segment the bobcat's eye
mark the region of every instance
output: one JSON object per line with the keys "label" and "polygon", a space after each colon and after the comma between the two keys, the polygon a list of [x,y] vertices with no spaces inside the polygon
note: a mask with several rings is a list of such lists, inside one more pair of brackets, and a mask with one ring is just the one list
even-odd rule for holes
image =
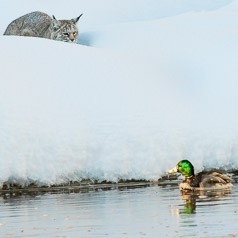
{"label": "bobcat's eye", "polygon": [[66,36],[69,36],[69,33],[62,33]]}
{"label": "bobcat's eye", "polygon": [[76,36],[77,34],[77,32],[73,32],[73,35]]}

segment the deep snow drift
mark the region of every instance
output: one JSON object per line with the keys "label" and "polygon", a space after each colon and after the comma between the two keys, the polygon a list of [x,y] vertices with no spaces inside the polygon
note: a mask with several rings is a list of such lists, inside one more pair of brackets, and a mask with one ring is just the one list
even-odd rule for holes
{"label": "deep snow drift", "polygon": [[69,1],[65,4],[54,1],[21,1],[11,0],[3,4],[0,16],[1,23],[0,30],[2,34],[10,21],[28,12],[39,10],[52,14],[59,18],[70,18],[85,13],[79,24],[80,33],[79,44],[71,44],[43,39],[8,36],[0,36],[1,67],[0,92],[0,181],[15,181],[22,184],[33,181],[42,184],[52,184],[89,178],[94,179],[116,181],[120,178],[125,179],[157,179],[181,159],[190,159],[198,170],[209,167],[238,168],[238,114],[236,109],[237,95],[237,66],[236,58],[238,35],[237,20],[238,1],[180,1],[172,0],[148,1],[144,0],[116,1],[107,0],[93,1]]}

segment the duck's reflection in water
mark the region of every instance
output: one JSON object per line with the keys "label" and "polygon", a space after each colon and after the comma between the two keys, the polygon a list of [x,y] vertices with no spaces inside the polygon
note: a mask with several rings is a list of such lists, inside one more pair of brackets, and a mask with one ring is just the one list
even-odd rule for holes
{"label": "duck's reflection in water", "polygon": [[220,190],[200,191],[193,192],[189,191],[181,191],[181,198],[184,202],[184,204],[180,205],[179,212],[177,213],[182,214],[192,214],[196,213],[196,210],[198,206],[213,206],[218,204],[217,201],[222,201],[226,199],[232,192],[231,188],[226,190]]}

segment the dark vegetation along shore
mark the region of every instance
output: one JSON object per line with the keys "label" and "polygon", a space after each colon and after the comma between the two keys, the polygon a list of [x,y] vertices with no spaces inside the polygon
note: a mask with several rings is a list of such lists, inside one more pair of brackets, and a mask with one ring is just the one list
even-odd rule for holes
{"label": "dark vegetation along shore", "polygon": [[[181,178],[176,174],[171,176],[166,175],[162,177],[157,181],[141,180],[134,180],[136,179],[128,180],[124,180],[122,179],[117,182],[100,181],[94,180],[70,181],[68,183],[53,185],[48,185],[50,186],[45,185],[41,186],[35,183],[33,183],[26,185],[20,185],[16,183],[5,182],[0,190],[0,196],[6,196],[4,195],[14,196],[18,195],[31,194],[54,193],[67,193],[76,192],[74,193],[83,192],[88,192],[104,190],[125,189],[130,189],[142,187],[157,186],[177,186],[181,182]],[[238,170],[231,171],[225,171],[230,174],[234,182],[234,183],[238,183]]]}
{"label": "dark vegetation along shore", "polygon": [[6,195],[4,194],[15,195],[35,193],[59,193],[82,192],[88,192],[102,190],[124,189],[129,188],[145,187],[157,185],[159,186],[174,185],[178,185],[178,178],[177,174],[172,176],[164,176],[157,181],[141,180],[134,180],[136,179],[128,180],[122,180],[122,179],[117,182],[100,181],[94,180],[71,181],[67,183],[47,186],[46,185],[40,186],[35,183],[32,183],[26,186],[24,186],[14,183],[4,183],[0,191],[0,195]]}

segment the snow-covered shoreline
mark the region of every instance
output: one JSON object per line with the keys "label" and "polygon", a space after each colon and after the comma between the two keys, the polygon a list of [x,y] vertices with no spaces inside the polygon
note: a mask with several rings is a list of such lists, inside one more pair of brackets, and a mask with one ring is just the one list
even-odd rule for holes
{"label": "snow-covered shoreline", "polygon": [[[0,182],[15,180],[23,183],[33,180],[43,184],[58,184],[68,180],[93,179],[113,181],[120,179],[144,179],[151,180],[160,178],[166,170],[185,157],[190,159],[198,170],[205,168],[223,166],[228,169],[237,169],[238,133],[236,104],[238,97],[236,91],[238,72],[236,58],[238,31],[236,26],[237,18],[238,1],[196,1],[192,3],[184,0],[179,5],[177,1],[140,1],[110,2],[106,0],[98,1],[70,1],[76,6],[71,13],[64,3],[59,3],[59,8],[53,9],[57,1],[24,1],[18,9],[16,0],[10,0],[2,7],[0,32],[4,32],[5,28],[10,21],[23,14],[35,10],[39,10],[54,14],[60,18],[71,18],[83,11],[84,15],[79,25],[81,34],[78,45],[42,39],[11,36],[0,36],[1,67],[0,92]],[[148,6],[143,14],[139,14],[144,6]]]}

